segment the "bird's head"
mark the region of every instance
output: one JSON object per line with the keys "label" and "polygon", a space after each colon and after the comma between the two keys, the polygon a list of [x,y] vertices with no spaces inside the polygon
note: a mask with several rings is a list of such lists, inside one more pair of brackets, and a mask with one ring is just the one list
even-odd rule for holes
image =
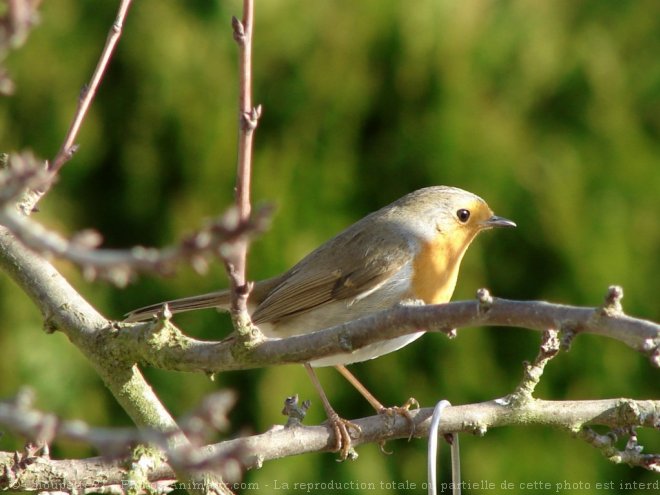
{"label": "bird's head", "polygon": [[418,190],[405,196],[396,202],[396,215],[407,223],[408,228],[412,229],[424,239],[430,241],[436,241],[439,236],[454,244],[467,247],[477,234],[484,230],[501,227],[516,227],[513,221],[494,215],[491,209],[483,199],[472,193],[458,188],[445,186],[434,186]]}

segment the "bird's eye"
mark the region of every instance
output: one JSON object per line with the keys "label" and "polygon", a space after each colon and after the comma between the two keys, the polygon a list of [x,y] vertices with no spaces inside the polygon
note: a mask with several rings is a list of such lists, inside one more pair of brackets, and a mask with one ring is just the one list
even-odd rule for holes
{"label": "bird's eye", "polygon": [[459,209],[456,213],[458,220],[462,223],[466,223],[470,217],[470,211],[466,209]]}

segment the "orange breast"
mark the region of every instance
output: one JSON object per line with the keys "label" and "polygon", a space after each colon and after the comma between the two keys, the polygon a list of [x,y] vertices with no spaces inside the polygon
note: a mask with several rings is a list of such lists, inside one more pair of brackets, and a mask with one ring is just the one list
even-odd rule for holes
{"label": "orange breast", "polygon": [[452,242],[444,235],[439,235],[434,241],[424,243],[413,264],[413,270],[412,289],[414,298],[422,300],[427,304],[436,304],[448,302],[452,296],[456,283],[460,262],[467,246],[464,239],[457,239],[458,242]]}

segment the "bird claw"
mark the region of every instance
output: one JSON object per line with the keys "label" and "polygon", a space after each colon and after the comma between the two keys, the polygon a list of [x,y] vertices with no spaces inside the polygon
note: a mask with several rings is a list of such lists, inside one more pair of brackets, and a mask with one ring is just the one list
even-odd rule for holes
{"label": "bird claw", "polygon": [[394,419],[396,415],[403,416],[410,426],[410,433],[408,438],[409,442],[415,434],[415,425],[414,420],[410,412],[411,408],[418,409],[420,406],[418,401],[414,398],[410,398],[401,406],[384,407],[377,412],[380,414]]}
{"label": "bird claw", "polygon": [[334,450],[340,453],[339,463],[347,459],[353,460],[357,459],[358,455],[353,448],[350,430],[353,430],[356,439],[360,435],[362,431],[359,425],[351,422],[340,417],[336,414],[335,414],[328,418],[328,423],[333,429],[336,441]]}
{"label": "bird claw", "polygon": [[386,455],[392,455],[393,453],[393,451],[388,450],[385,448],[386,442],[386,440],[383,440],[379,442],[379,447],[381,452]]}

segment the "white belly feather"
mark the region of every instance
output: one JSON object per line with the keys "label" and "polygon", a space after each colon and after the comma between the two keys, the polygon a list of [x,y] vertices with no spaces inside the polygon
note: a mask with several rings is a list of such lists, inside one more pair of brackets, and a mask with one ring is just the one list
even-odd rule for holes
{"label": "white belly feather", "polygon": [[[411,266],[406,266],[395,275],[380,286],[373,288],[369,293],[361,294],[355,299],[348,301],[338,301],[321,306],[274,326],[268,323],[258,325],[263,333],[270,338],[280,338],[308,333],[312,330],[317,331],[360,318],[395,306],[409,297],[409,282],[411,278]],[[422,336],[425,332],[421,331],[392,339],[371,344],[350,353],[342,353],[313,360],[309,363],[315,367],[329,366],[359,362],[372,359],[397,350]]]}

